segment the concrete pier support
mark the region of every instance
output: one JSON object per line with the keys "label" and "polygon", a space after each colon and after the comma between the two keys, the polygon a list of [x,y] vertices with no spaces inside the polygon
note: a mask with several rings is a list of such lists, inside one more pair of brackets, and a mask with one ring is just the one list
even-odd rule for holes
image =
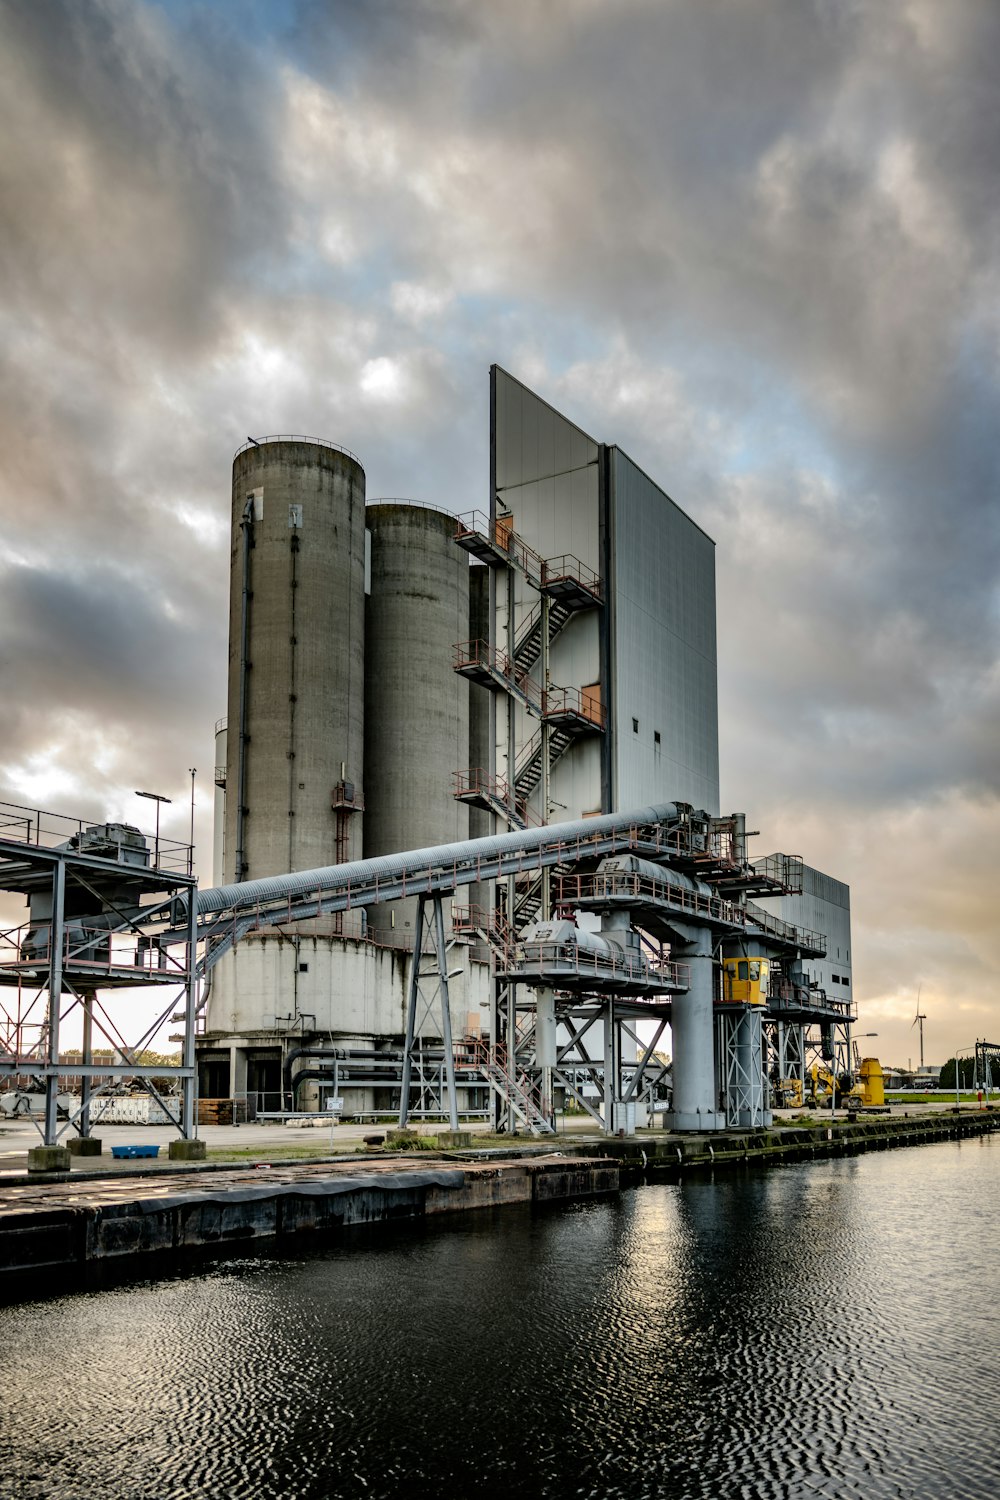
{"label": "concrete pier support", "polygon": [[690,966],[690,986],[687,994],[675,997],[672,1013],[672,1037],[674,1090],[671,1128],[678,1131],[723,1130],[726,1126],[725,1113],[718,1109],[714,1037],[715,1032],[712,934],[708,928],[687,927],[677,923],[672,952]]}

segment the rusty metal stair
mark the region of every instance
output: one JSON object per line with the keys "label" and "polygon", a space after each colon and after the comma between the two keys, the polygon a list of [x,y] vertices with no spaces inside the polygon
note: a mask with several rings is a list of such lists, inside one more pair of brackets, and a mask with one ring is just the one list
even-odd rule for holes
{"label": "rusty metal stair", "polygon": [[[515,636],[514,656],[518,667],[529,673],[541,656],[542,646],[542,608],[538,603],[524,621]],[[550,601],[549,612],[549,629],[550,643],[559,633],[572,614],[578,612],[564,601],[558,599]]]}

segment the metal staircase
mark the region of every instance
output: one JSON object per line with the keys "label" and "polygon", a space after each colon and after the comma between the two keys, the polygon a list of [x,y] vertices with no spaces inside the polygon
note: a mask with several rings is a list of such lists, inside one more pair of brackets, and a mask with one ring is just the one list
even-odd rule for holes
{"label": "metal staircase", "polygon": [[[542,650],[542,609],[539,603],[533,608],[516,633],[514,650],[515,662],[524,671],[529,672],[539,660]],[[550,642],[556,637],[573,614],[577,612],[567,601],[560,599],[551,600],[549,608],[549,634]]]}
{"label": "metal staircase", "polygon": [[[527,801],[539,784],[542,774],[542,735],[538,730],[523,748],[515,761],[515,794],[520,801]],[[550,767],[558,761],[577,737],[567,726],[552,726],[549,737]]]}
{"label": "metal staircase", "polygon": [[491,690],[499,689],[510,694],[530,712],[540,717],[542,712],[542,689],[519,664],[511,660],[507,653],[490,647],[487,641],[479,639],[455,643],[453,650],[453,666],[455,671],[472,681]]}
{"label": "metal staircase", "polygon": [[531,813],[522,799],[518,797],[505,778],[500,776],[493,777],[483,768],[474,768],[454,773],[455,787],[454,795],[455,799],[491,812],[503,819],[512,830],[524,830],[531,826],[541,826],[540,820]]}
{"label": "metal staircase", "polygon": [[508,1116],[536,1135],[551,1135],[555,1133],[551,1122],[538,1105],[538,1088],[524,1072],[512,1077],[505,1066],[506,1054],[500,1046],[493,1051],[479,1042],[474,1049],[472,1058],[467,1066],[481,1075],[508,1112]]}

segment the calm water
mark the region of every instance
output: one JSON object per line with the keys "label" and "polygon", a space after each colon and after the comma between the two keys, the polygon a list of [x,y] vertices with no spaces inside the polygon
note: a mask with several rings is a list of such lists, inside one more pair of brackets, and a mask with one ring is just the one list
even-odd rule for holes
{"label": "calm water", "polygon": [[367,1231],[327,1254],[250,1257],[154,1283],[138,1279],[0,1309],[0,1497],[147,1500],[216,1497],[292,1500],[398,1496],[769,1497],[950,1497],[980,1500],[995,1492],[1000,1444],[1000,1138],[898,1151],[698,1183],[631,1189],[616,1202],[538,1212],[517,1209],[397,1231]]}

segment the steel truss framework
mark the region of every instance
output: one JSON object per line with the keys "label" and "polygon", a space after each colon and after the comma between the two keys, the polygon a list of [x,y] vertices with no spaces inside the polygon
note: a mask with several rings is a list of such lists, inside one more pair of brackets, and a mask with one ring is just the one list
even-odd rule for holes
{"label": "steel truss framework", "polygon": [[455,943],[446,941],[442,893],[419,896],[410,976],[398,1122],[401,1128],[407,1126],[411,1105],[423,1115],[442,1105],[442,1088],[452,1131],[458,1130],[459,1118],[449,990],[449,980],[461,971],[449,972],[449,950]]}
{"label": "steel truss framework", "polygon": [[975,1047],[975,1074],[974,1087],[986,1093],[987,1097],[994,1088],[1000,1088],[1000,1044],[977,1040]]}
{"label": "steel truss framework", "polygon": [[[54,1145],[70,1131],[87,1138],[101,1115],[103,1094],[126,1080],[134,1081],[155,1100],[184,1138],[195,1134],[195,922],[193,901],[186,943],[175,957],[149,938],[142,905],[195,889],[189,846],[142,840],[143,854],[116,842],[104,824],[106,854],[86,852],[85,825],[59,816],[3,806],[0,816],[0,890],[29,897],[34,920],[0,934],[0,1077],[32,1079],[44,1097],[43,1119],[35,1122],[45,1145]],[[167,1006],[136,1041],[127,1040],[110,1014],[102,993],[140,988],[157,986],[170,996]],[[184,1010],[182,1065],[176,1069],[181,1099],[164,1096],[152,1081],[164,1074],[163,1066],[139,1064],[137,1057],[181,1004]],[[60,1061],[62,1028],[78,1009],[82,1023],[81,1060]],[[81,1078],[80,1104],[63,1110],[59,1101],[61,1080]],[[115,1061],[95,1060],[95,1033]],[[146,864],[149,854],[177,871]],[[81,909],[94,914],[81,919],[73,914]]]}
{"label": "steel truss framework", "polygon": [[[540,1061],[537,1005],[520,1001],[517,975],[510,971],[510,934],[487,933],[498,958],[490,1048],[454,1049],[451,1028],[449,954],[456,939],[446,931],[441,900],[462,885],[596,863],[605,854],[627,850],[669,865],[689,866],[692,856],[690,810],[670,805],[514,834],[198,893],[188,865],[184,874],[81,852],[70,839],[56,845],[0,839],[0,888],[48,897],[45,937],[7,934],[9,962],[0,964],[0,982],[17,988],[17,1015],[5,1011],[6,1052],[0,1052],[0,1070],[38,1076],[46,1095],[44,1139],[53,1144],[66,1129],[89,1133],[107,1079],[131,1078],[152,1094],[185,1136],[194,1130],[196,974],[209,968],[216,954],[251,929],[416,895],[418,910],[401,1075],[400,1119],[446,1111],[454,1129],[459,1123],[458,1085],[489,1092],[495,1129],[550,1133],[554,1128],[553,1091],[559,1087],[609,1133],[628,1126],[632,1104],[660,1105],[666,1066],[653,1055],[671,1015],[671,994],[686,990],[682,967],[662,960],[677,921],[677,888],[615,889],[615,905],[637,903],[641,928],[653,932],[645,978],[637,979],[629,961],[606,975],[580,952],[575,979],[522,976],[521,985],[557,982],[558,1043]],[[104,988],[172,983],[185,994],[180,1112],[159,1095],[151,1079],[160,1069],[141,1067],[134,1058],[175,1007],[177,998],[137,1044],[126,1045],[97,996]],[[719,1017],[719,1084],[730,1123],[757,1123],[766,1107],[761,1017],[741,1013]],[[754,916],[709,903],[702,915],[683,910],[683,924],[712,927],[716,951],[725,933],[752,925],[763,941],[794,947],[795,931],[765,934]],[[814,1015],[785,1021],[779,1045],[804,1075]],[[85,1021],[83,1062],[59,1063],[59,1026],[79,1004]],[[70,1074],[85,1079],[80,1105],[60,1129],[58,1118],[58,1081]],[[66,911],[66,887],[88,891],[90,904],[73,910],[100,911],[99,927],[87,927]],[[850,1067],[849,1022],[840,1035],[836,1023],[823,1025],[823,1047],[832,1035],[843,1070]],[[95,1027],[122,1058],[111,1065],[92,1060]],[[49,997],[31,1046],[22,1043],[39,995]],[[724,853],[713,857],[727,879],[735,878],[733,861]],[[638,1019],[654,1020],[653,1038],[640,1039]],[[37,990],[26,1011],[23,1001],[26,980]],[[196,969],[197,943],[205,945]]]}
{"label": "steel truss framework", "polygon": [[763,1022],[762,1008],[753,1004],[720,1007],[717,1016],[719,1038],[717,1048],[721,1077],[721,1092],[728,1127],[760,1128],[769,1122],[770,1116],[764,1059]]}
{"label": "steel truss framework", "polygon": [[[630,1106],[642,1103],[650,1111],[667,1109],[666,1101],[661,1095],[670,1069],[655,1055],[670,1017],[670,1001],[644,1005],[605,994],[557,995],[556,1015],[559,1031],[553,1066],[541,1066],[538,1061],[537,1009],[535,1000],[518,1000],[520,985],[503,981],[498,984],[496,1006],[502,1058],[506,1066],[506,1091],[495,1090],[494,1128],[500,1132],[527,1128],[541,1135],[555,1130],[554,1089],[561,1089],[568,1100],[597,1123],[607,1135],[624,1128]],[[643,1017],[656,1021],[651,1040],[640,1039],[636,1022]]]}

